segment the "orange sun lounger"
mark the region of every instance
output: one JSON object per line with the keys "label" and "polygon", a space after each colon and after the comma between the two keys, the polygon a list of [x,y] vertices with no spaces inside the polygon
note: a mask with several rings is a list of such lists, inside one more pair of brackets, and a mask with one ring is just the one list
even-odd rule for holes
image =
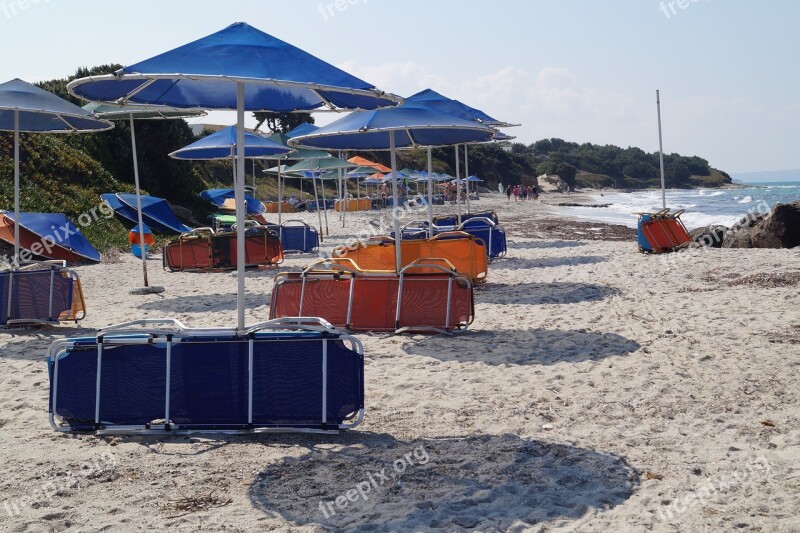
{"label": "orange sun lounger", "polygon": [[[402,266],[407,266],[421,258],[440,258],[453,265],[457,272],[475,284],[485,282],[488,271],[488,258],[483,240],[464,232],[453,231],[441,233],[430,239],[403,240],[401,246],[401,254]],[[365,243],[361,243],[351,246],[342,246],[335,249],[332,255],[336,258],[349,258],[362,268],[369,270],[385,270],[396,271],[395,247],[396,243],[393,238],[386,236],[372,238]]]}
{"label": "orange sun lounger", "polygon": [[[236,232],[215,233],[211,228],[198,228],[181,236],[166,245],[163,256],[164,268],[171,271],[232,269],[237,267],[237,245]],[[247,267],[276,265],[283,261],[283,255],[280,240],[272,230],[262,226],[246,228],[245,243],[245,259]]]}
{"label": "orange sun lounger", "polygon": [[677,250],[692,242],[692,238],[679,217],[685,211],[681,210],[671,213],[667,209],[654,213],[640,213],[638,224],[638,241],[641,252],[663,253]]}
{"label": "orange sun lounger", "polygon": [[448,332],[458,329],[466,329],[474,317],[473,288],[468,280],[460,276],[450,264],[440,259],[427,258],[414,261],[398,274],[393,271],[362,270],[351,259],[333,259],[315,264],[301,273],[281,273],[276,276],[270,304],[270,319],[309,316],[321,317],[335,326],[355,331],[406,332]]}

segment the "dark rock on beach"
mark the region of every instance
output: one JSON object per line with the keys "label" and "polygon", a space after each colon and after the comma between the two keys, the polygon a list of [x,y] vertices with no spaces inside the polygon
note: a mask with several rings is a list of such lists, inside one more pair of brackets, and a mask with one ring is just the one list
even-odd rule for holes
{"label": "dark rock on beach", "polygon": [[697,228],[691,231],[690,234],[694,242],[702,246],[714,248],[721,248],[723,244],[728,228],[722,225],[711,225],[708,226]]}
{"label": "dark rock on beach", "polygon": [[768,214],[760,212],[752,212],[741,219],[728,230],[722,244],[722,248],[753,248],[752,237],[752,228],[765,218]]}
{"label": "dark rock on beach", "polygon": [[751,236],[753,247],[760,248],[792,248],[800,246],[800,200],[789,204],[779,204],[774,207],[767,217],[757,223],[752,229]]}

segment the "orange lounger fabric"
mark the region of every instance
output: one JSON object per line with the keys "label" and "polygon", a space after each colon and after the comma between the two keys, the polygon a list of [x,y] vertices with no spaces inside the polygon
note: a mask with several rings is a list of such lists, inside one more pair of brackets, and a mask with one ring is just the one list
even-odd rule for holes
{"label": "orange lounger fabric", "polygon": [[[483,241],[465,232],[446,232],[429,239],[419,239],[402,241],[401,248],[402,267],[422,258],[442,258],[452,264],[458,272],[472,283],[484,283],[488,272],[488,260]],[[334,250],[334,257],[349,258],[362,268],[369,270],[395,270],[395,240],[389,237],[378,237],[366,243],[349,248],[343,247]]]}
{"label": "orange lounger fabric", "polygon": [[362,270],[357,268],[343,269],[334,264],[328,269],[312,267],[303,273],[282,273],[277,276],[271,299],[270,318],[305,316],[321,317],[336,326],[355,331],[447,331],[466,327],[472,322],[474,311],[472,286],[465,278],[422,260],[404,269],[402,273]]}

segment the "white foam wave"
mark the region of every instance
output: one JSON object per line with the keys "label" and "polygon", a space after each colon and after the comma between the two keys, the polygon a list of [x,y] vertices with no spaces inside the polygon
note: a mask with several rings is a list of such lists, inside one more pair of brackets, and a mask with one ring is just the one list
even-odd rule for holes
{"label": "white foam wave", "polygon": [[752,202],[753,200],[752,196],[750,196],[748,195],[738,201],[738,203],[743,204]]}

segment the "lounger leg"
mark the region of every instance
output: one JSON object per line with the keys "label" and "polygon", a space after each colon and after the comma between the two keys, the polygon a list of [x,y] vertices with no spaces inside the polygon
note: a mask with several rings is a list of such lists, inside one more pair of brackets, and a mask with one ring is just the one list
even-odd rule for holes
{"label": "lounger leg", "polygon": [[171,425],[170,418],[171,414],[170,410],[171,388],[171,359],[172,345],[173,343],[171,334],[167,336],[166,358],[166,381],[165,404],[165,412],[164,419],[165,423],[164,427],[166,431],[170,430]]}
{"label": "lounger leg", "polygon": [[51,270],[50,273],[49,299],[48,316],[48,320],[53,321],[55,320],[53,316],[53,307],[54,285],[54,278],[55,270]]}
{"label": "lounger leg", "polygon": [[254,339],[250,338],[248,342],[248,425],[252,428],[253,420],[253,383],[254,361]]}
{"label": "lounger leg", "polygon": [[445,331],[450,331],[450,321],[449,323],[450,318],[452,295],[452,286],[453,280],[452,276],[448,278],[448,286],[447,301],[445,323]]}
{"label": "lounger leg", "polygon": [[101,382],[102,359],[103,351],[103,344],[102,339],[99,339],[97,346],[97,358],[96,381],[95,417],[95,429],[100,429],[100,404]]}
{"label": "lounger leg", "polygon": [[322,342],[322,419],[323,429],[327,429],[327,357],[328,342],[327,339],[323,339]]}

